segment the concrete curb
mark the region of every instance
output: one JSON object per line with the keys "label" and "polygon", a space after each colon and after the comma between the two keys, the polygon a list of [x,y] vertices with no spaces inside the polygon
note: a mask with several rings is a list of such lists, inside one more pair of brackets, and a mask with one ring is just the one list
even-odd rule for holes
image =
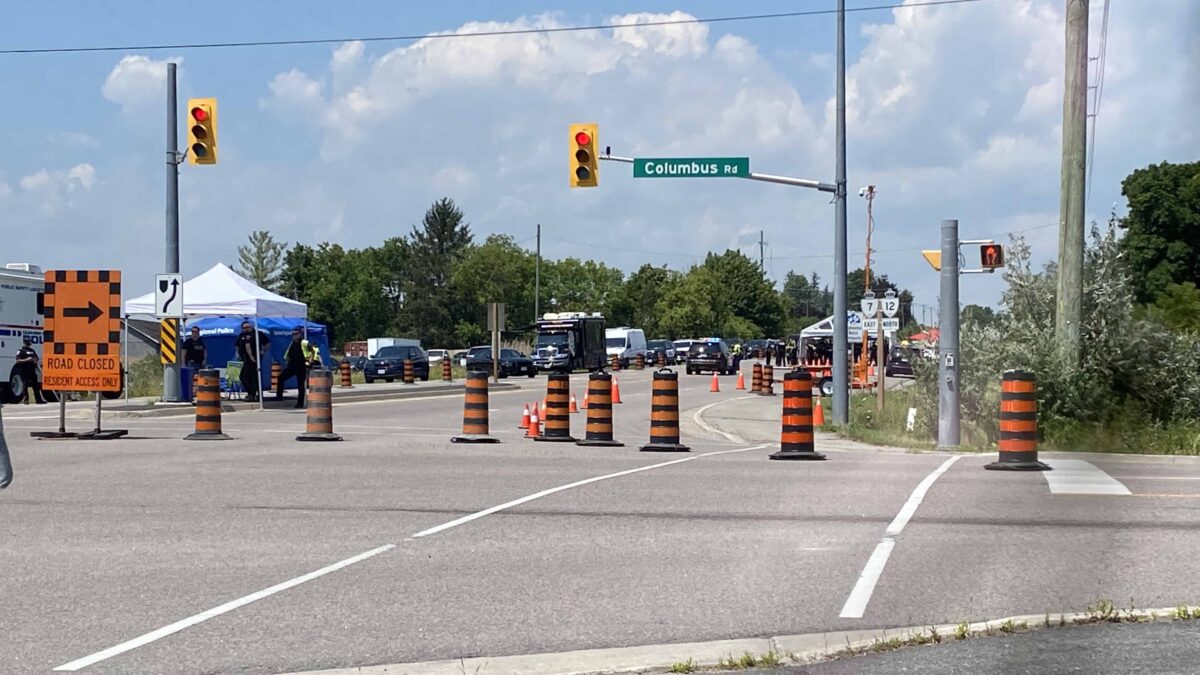
{"label": "concrete curb", "polygon": [[[1051,613],[1012,616],[981,622],[848,631],[689,643],[680,643],[523,655],[469,658],[298,672],[288,675],[459,675],[463,673],[527,675],[605,675],[621,673],[650,673],[669,672],[673,664],[690,661],[696,668],[714,668],[724,659],[749,653],[758,658],[772,651],[783,665],[803,665],[864,652],[1051,627],[1091,623],[1167,621],[1175,620],[1176,607],[1169,608],[1114,610],[1107,614],[1099,612]],[[1200,606],[1186,606],[1189,612],[1200,617]]]}

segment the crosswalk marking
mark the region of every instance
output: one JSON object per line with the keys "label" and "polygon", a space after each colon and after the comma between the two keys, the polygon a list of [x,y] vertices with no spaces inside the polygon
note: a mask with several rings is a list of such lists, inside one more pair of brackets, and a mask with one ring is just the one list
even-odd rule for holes
{"label": "crosswalk marking", "polygon": [[1132,494],[1125,485],[1094,465],[1086,461],[1071,459],[1042,459],[1053,470],[1042,472],[1052,494],[1093,495],[1110,495],[1127,496]]}

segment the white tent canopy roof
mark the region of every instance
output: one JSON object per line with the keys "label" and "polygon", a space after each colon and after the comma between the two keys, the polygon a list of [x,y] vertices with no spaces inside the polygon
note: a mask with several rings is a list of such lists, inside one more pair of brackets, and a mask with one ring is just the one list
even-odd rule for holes
{"label": "white tent canopy roof", "polygon": [[[825,319],[803,329],[800,334],[802,339],[807,338],[830,337],[834,336],[834,316],[830,316]],[[848,311],[848,329],[851,340],[855,340],[861,331],[863,317],[860,312]]]}
{"label": "white tent canopy roof", "polygon": [[[232,315],[301,318],[307,318],[307,306],[303,303],[284,297],[262,288],[244,278],[222,263],[219,263],[204,273],[183,283],[184,316],[228,316]],[[124,312],[126,316],[143,315],[155,316],[155,293],[150,293],[124,302]]]}

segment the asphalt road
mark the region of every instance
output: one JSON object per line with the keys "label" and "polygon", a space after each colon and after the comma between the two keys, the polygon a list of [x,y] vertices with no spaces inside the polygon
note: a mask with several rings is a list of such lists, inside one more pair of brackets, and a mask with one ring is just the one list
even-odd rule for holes
{"label": "asphalt road", "polygon": [[[1045,475],[982,471],[992,457],[905,453],[822,439],[826,462],[773,462],[766,459],[778,437],[780,398],[748,397],[726,376],[720,393],[709,393],[710,376],[680,376],[684,440],[691,454],[638,453],[649,432],[650,371],[619,373],[623,405],[615,406],[616,436],[625,448],[590,448],[525,440],[517,428],[522,404],[541,397],[544,380],[509,380],[527,389],[493,393],[490,408],[495,445],[451,444],[462,423],[460,395],[349,402],[335,406],[335,430],[346,438],[342,443],[300,443],[304,412],[287,409],[226,414],[227,443],[184,443],[193,421],[187,416],[116,420],[132,434],[119,442],[34,441],[27,432],[54,427],[44,408],[5,407],[4,418],[15,469],[14,485],[0,493],[0,672],[43,672],[67,665],[88,672],[284,672],[351,666],[983,619],[1021,613],[1082,609],[1101,597],[1148,607],[1200,602],[1194,563],[1200,553],[1200,462],[1182,458],[1073,457],[1130,489],[1127,495],[1054,493]],[[852,596],[862,604],[862,617],[843,616]],[[1066,489],[1095,484],[1096,474],[1085,472]],[[571,388],[582,399],[586,376],[575,376]],[[573,431],[582,436],[584,413],[572,417]],[[874,588],[861,588],[877,566]]]}

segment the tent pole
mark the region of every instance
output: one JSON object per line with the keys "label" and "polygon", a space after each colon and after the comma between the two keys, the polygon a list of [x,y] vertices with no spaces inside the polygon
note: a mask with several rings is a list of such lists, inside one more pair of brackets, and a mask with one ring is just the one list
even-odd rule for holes
{"label": "tent pole", "polygon": [[128,354],[128,315],[123,317],[122,326],[123,330],[122,343],[122,355],[121,359],[122,373],[124,377],[124,399],[127,406],[129,402],[129,392],[130,384]]}
{"label": "tent pole", "polygon": [[257,388],[259,391],[259,395],[258,399],[260,412],[264,410],[264,393],[262,385],[261,353],[260,344],[259,326],[258,321],[259,317],[256,312],[254,319],[254,342],[256,358],[256,371],[255,375]]}

